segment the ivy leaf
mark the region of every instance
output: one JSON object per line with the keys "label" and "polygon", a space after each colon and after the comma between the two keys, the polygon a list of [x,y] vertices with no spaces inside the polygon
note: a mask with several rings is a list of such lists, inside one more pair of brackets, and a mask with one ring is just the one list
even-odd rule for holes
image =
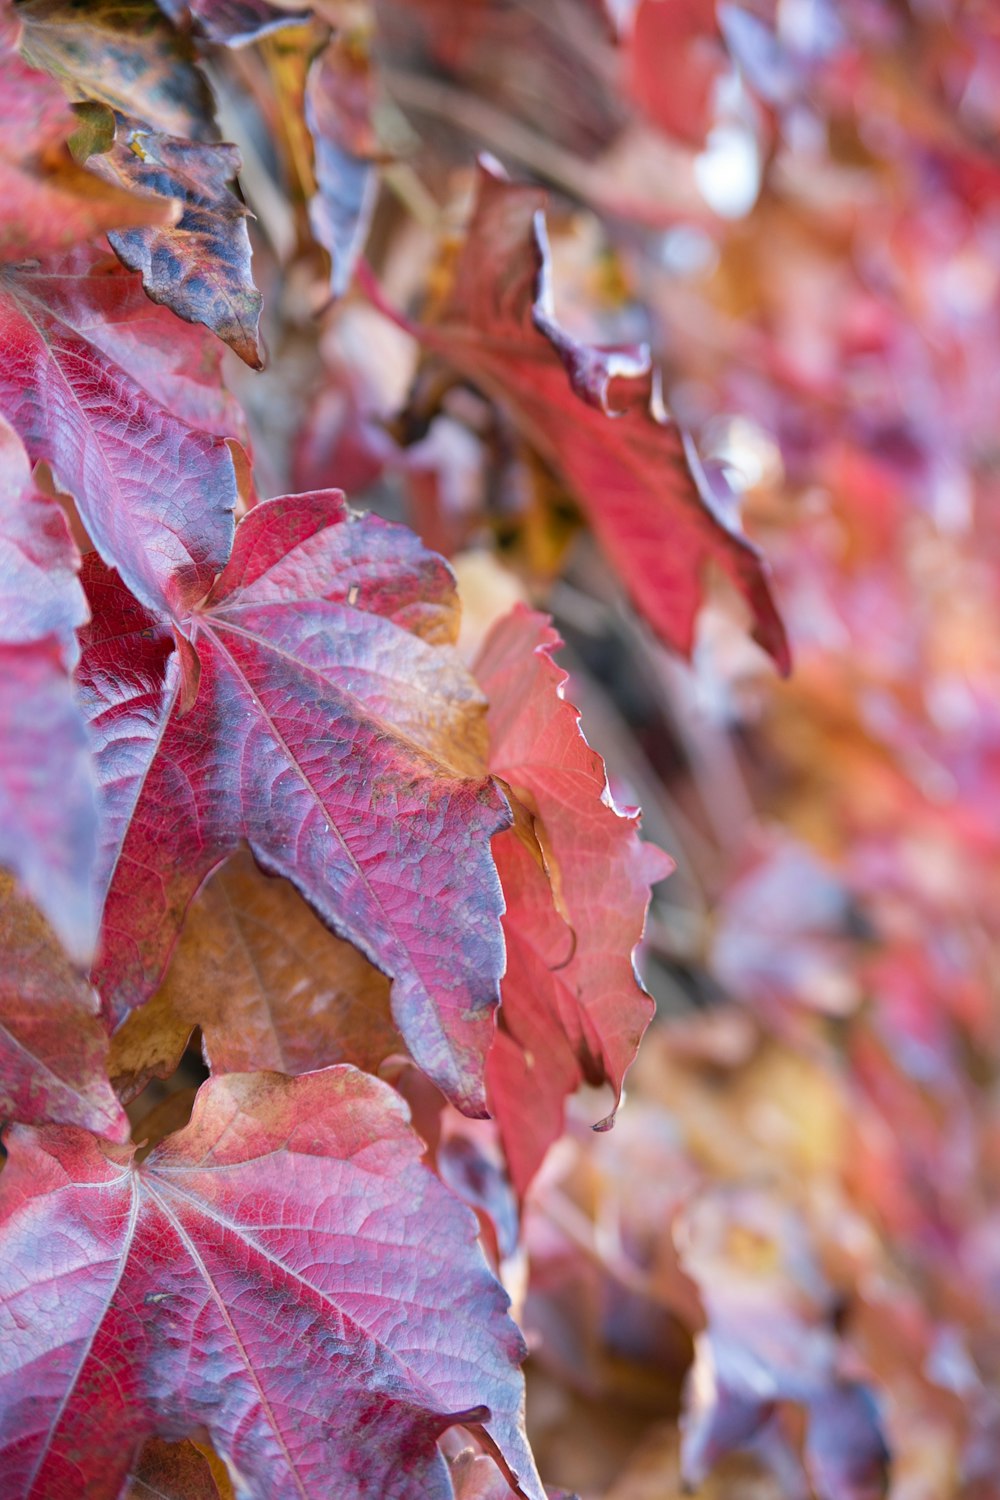
{"label": "ivy leaf", "polygon": [[215,873],[189,911],[165,981],[153,999],[133,1012],[112,1039],[110,1070],[119,1091],[133,1096],[152,1076],[167,1077],[174,1072],[195,1026],[201,1027],[205,1052],[213,1073],[271,1069],[291,1075],[334,1063],[350,1062],[373,1073],[389,1054],[405,1050],[390,1017],[388,980],[353,947],[331,935],[288,882],[263,875],[249,854],[237,854]]}
{"label": "ivy leaf", "polygon": [[262,366],[258,330],[262,299],[253,282],[246,208],[231,186],[243,164],[236,146],[217,143],[210,97],[193,61],[189,43],[175,33],[153,6],[129,7],[107,2],[90,8],[85,16],[62,0],[37,0],[27,8],[26,49],[62,81],[73,97],[87,102],[80,108],[107,113],[110,140],[99,140],[87,163],[92,172],[109,185],[168,201],[176,212],[158,225],[123,228],[109,237],[123,264],[141,273],[146,294],[186,320],[205,324],[254,369]]}
{"label": "ivy leaf", "polygon": [[317,192],[308,204],[313,233],[331,257],[331,292],[340,297],[347,289],[374,210],[378,179],[377,164],[379,149],[371,118],[374,105],[371,67],[367,54],[355,37],[334,37],[309,69],[305,94],[305,116],[314,145]]}
{"label": "ivy leaf", "polygon": [[145,1444],[129,1477],[123,1500],[219,1500],[220,1492],[207,1459],[192,1442],[169,1443],[154,1439]]}
{"label": "ivy leaf", "polygon": [[707,566],[712,563],[728,576],[750,606],[756,638],[784,672],[790,664],[784,628],[773,604],[764,560],[713,497],[692,445],[663,409],[658,376],[646,346],[603,348],[575,341],[555,320],[543,211],[547,197],[542,189],[510,184],[495,165],[481,159],[475,204],[451,294],[440,321],[410,330],[507,409],[529,440],[562,476],[581,503],[600,542],[644,617],[668,646],[689,655]]}
{"label": "ivy leaf", "polygon": [[0,127],[0,260],[16,260],[67,249],[86,237],[120,226],[170,223],[178,216],[179,206],[168,200],[98,181],[75,161],[67,142],[79,125],[60,87],[44,74],[30,67],[15,51],[20,29],[15,18],[0,13],[0,84],[5,108]]}
{"label": "ivy leaf", "polygon": [[5,644],[22,644],[53,636],[63,664],[70,669],[79,657],[76,630],[87,621],[89,613],[84,592],[78,578],[80,558],[59,503],[39,490],[32,478],[28,456],[17,432],[0,416],[0,640]]}
{"label": "ivy leaf", "polygon": [[105,818],[103,953],[94,975],[113,1024],[157,988],[190,901],[204,877],[245,839],[261,866],[292,881],[329,926],[394,979],[392,1012],[415,1060],[462,1110],[484,1113],[483,1067],[503,963],[500,889],[489,848],[490,836],[510,820],[506,805],[485,770],[486,729],[483,700],[450,644],[457,629],[457,604],[451,571],[403,528],[369,517],[352,521],[338,492],[319,492],[260,503],[240,523],[232,558],[205,602],[175,616],[174,629],[148,614],[95,558],[85,573],[93,613],[79,674],[85,709],[92,723]]}
{"label": "ivy leaf", "polygon": [[[0,409],[20,435],[32,459],[49,461],[61,486],[72,494],[97,549],[121,574],[137,597],[154,608],[165,609],[202,597],[229,554],[237,489],[233,460],[224,440],[188,426],[169,406],[172,389],[169,362],[151,349],[148,381],[141,352],[149,321],[143,311],[141,331],[122,329],[136,309],[124,283],[130,279],[88,250],[52,262],[0,270],[0,336],[7,354],[0,372]],[[196,347],[189,338],[179,345],[173,359],[192,354]],[[181,402],[189,403],[189,377],[182,383]],[[118,363],[117,352],[124,345],[128,364]]]}
{"label": "ivy leaf", "polygon": [[27,454],[15,431],[0,417],[0,717],[5,728],[0,746],[0,863],[16,872],[24,889],[46,914],[73,958],[86,962],[92,957],[96,928],[93,877],[97,830],[94,776],[85,727],[73,694],[70,673],[78,655],[76,629],[88,619],[86,599],[77,577],[80,558],[59,505],[34,485]]}
{"label": "ivy leaf", "polygon": [[674,867],[658,849],[639,840],[637,814],[621,814],[611,799],[603,761],[582,736],[577,710],[564,698],[567,675],[551,659],[561,642],[546,617],[519,606],[495,625],[476,659],[475,674],[489,701],[490,766],[533,817],[549,873],[544,872],[513,829],[494,842],[507,908],[504,922],[509,964],[502,988],[501,1030],[491,1053],[488,1076],[490,1095],[515,1187],[523,1194],[550,1144],[562,1133],[564,1099],[582,1082],[610,1084],[617,1103],[625,1074],[653,1012],[653,1003],[635,975],[631,955],[642,934],[651,886]]}
{"label": "ivy leaf", "polygon": [[129,1124],[108,1082],[106,1067],[108,1045],[96,995],[69,963],[46,924],[30,904],[16,896],[8,877],[0,877],[0,945],[5,959],[0,974],[0,1118],[33,1124],[52,1121],[80,1126],[119,1142],[128,1141]]}
{"label": "ivy leaf", "polygon": [[147,295],[190,322],[203,324],[226,342],[252,369],[263,366],[258,327],[262,301],[251,275],[251,249],[247,228],[248,211],[231,186],[243,165],[237,147],[227,144],[205,144],[150,131],[141,121],[115,115],[116,135],[110,150],[90,157],[91,170],[109,182],[167,196],[182,206],[178,222],[161,227],[125,229],[108,235],[113,248],[126,266],[140,272]]}
{"label": "ivy leaf", "polygon": [[423,1145],[407,1123],[405,1105],[387,1085],[346,1066],[289,1080],[275,1074],[227,1075],[201,1087],[188,1128],[164,1141],[143,1163],[75,1128],[14,1128],[8,1135],[9,1160],[0,1180],[0,1457],[8,1500],[55,1495],[72,1484],[90,1500],[116,1500],[138,1446],[151,1435],[174,1439],[206,1432],[245,1496],[350,1500],[448,1500],[452,1490],[436,1439],[456,1422],[481,1422],[529,1500],[543,1500],[521,1427],[523,1343],[475,1241],[475,1219],[419,1161]]}
{"label": "ivy leaf", "polygon": [[174,29],[152,0],[89,0],[84,6],[71,0],[23,0],[17,10],[24,27],[22,50],[28,62],[58,79],[73,100],[96,100],[124,115],[140,118],[155,130],[190,140],[213,142],[217,135],[209,86],[196,66],[192,42]]}

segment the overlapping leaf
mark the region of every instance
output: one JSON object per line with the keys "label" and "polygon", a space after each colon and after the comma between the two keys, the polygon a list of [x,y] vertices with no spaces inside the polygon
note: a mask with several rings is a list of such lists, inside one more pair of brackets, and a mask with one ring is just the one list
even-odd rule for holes
{"label": "overlapping leaf", "polygon": [[84,724],[74,699],[69,675],[78,655],[75,629],[87,620],[87,604],[77,576],[80,558],[57,502],[39,492],[32,479],[27,455],[15,431],[0,416],[0,715],[5,729],[0,744],[0,863],[15,871],[29,895],[42,907],[72,955],[85,962],[91,957],[96,930],[93,876],[97,825],[93,772]]}
{"label": "overlapping leaf", "polygon": [[81,1126],[119,1142],[128,1140],[128,1122],[109,1085],[106,1069],[108,1045],[96,995],[72,968],[46,924],[28,903],[15,896],[8,877],[0,877],[0,950],[4,955],[0,974],[0,1119],[36,1123],[56,1122]]}
{"label": "overlapping leaf", "polygon": [[192,44],[171,26],[152,0],[88,0],[88,4],[76,4],[71,0],[23,0],[17,10],[24,27],[22,50],[30,63],[59,79],[73,99],[100,101],[114,111],[146,121],[155,131],[209,143],[216,139],[211,93],[195,62]]}
{"label": "overlapping leaf", "polygon": [[202,1087],[190,1125],[136,1167],[128,1153],[71,1128],[16,1129],[8,1135],[9,1161],[0,1181],[0,1319],[0,1461],[8,1500],[86,1493],[88,1500],[116,1500],[138,1446],[148,1437],[207,1434],[247,1497],[360,1500],[447,1500],[453,1492],[435,1440],[456,1421],[482,1422],[529,1500],[543,1497],[521,1429],[523,1343],[475,1243],[474,1219],[419,1162],[422,1144],[406,1123],[404,1105],[388,1087],[347,1066],[288,1080],[276,1075],[228,1075]]}
{"label": "overlapping leaf", "polygon": [[577,711],[564,697],[566,675],[551,659],[560,641],[545,617],[518,607],[495,626],[478,656],[475,673],[489,701],[490,765],[532,815],[549,871],[544,871],[514,830],[496,840],[496,854],[507,905],[504,921],[509,965],[503,984],[502,1027],[490,1056],[489,1089],[514,1183],[522,1193],[562,1128],[565,1097],[581,1082],[609,1083],[617,1098],[654,1006],[633,971],[632,953],[642,934],[651,885],[673,867],[660,851],[639,841],[636,815],[619,813],[610,796],[604,764],[582,736]]}
{"label": "overlapping leaf", "polygon": [[134,1012],[113,1038],[110,1067],[117,1086],[132,1095],[152,1075],[167,1077],[174,1071],[194,1027],[201,1026],[205,1053],[214,1073],[268,1069],[294,1074],[345,1061],[374,1072],[392,1052],[405,1050],[390,1017],[388,981],[354,947],[331,936],[288,882],[264,876],[249,855],[237,854],[216,873],[190,909],[166,979],[154,998]]}
{"label": "overlapping leaf", "polygon": [[378,145],[371,121],[373,86],[368,56],[362,45],[335,36],[310,68],[305,92],[305,114],[314,145],[317,192],[309,204],[311,228],[331,257],[331,290],[335,296],[345,292],[373,213],[377,182]]}
{"label": "overlapping leaf", "polygon": [[207,1459],[192,1442],[168,1443],[155,1438],[145,1445],[129,1476],[123,1500],[219,1500],[220,1492]]}
{"label": "overlapping leaf", "polygon": [[246,208],[231,187],[242,165],[237,147],[218,143],[208,89],[194,62],[190,43],[175,31],[151,2],[130,7],[108,0],[82,11],[67,0],[33,0],[25,9],[27,55],[61,79],[71,96],[106,114],[106,140],[96,139],[87,166],[107,184],[170,202],[174,213],[149,227],[123,228],[111,236],[112,247],[127,266],[141,272],[147,294],[188,321],[204,323],[254,368],[263,362],[257,333],[262,300],[252,280]]}
{"label": "overlapping leaf", "polygon": [[708,564],[720,567],[745,598],[752,612],[754,636],[784,670],[789,660],[784,630],[772,599],[765,563],[710,491],[693,448],[663,408],[656,371],[645,345],[605,349],[575,341],[555,320],[543,212],[546,196],[540,189],[511,185],[491,164],[480,164],[476,201],[451,295],[441,320],[413,332],[509,409],[526,436],[563,476],[581,502],[604,549],[638,607],[660,637],[685,655],[690,651]]}
{"label": "overlapping leaf", "polygon": [[448,644],[458,625],[451,571],[410,533],[372,517],[350,520],[338,492],[322,492],[260,503],[241,522],[233,555],[206,602],[176,616],[179,650],[169,627],[147,614],[95,558],[86,575],[92,614],[79,674],[86,709],[92,724],[106,820],[104,944],[95,979],[115,1023],[157,987],[190,900],[206,875],[244,839],[265,869],[290,878],[326,923],[393,978],[393,1014],[415,1059],[462,1109],[484,1112],[483,1068],[503,961],[500,892],[488,840],[510,818],[502,797],[485,773],[485,709],[473,682]]}
{"label": "overlapping leaf", "polygon": [[78,123],[60,87],[17,55],[20,26],[8,0],[0,8],[0,87],[5,105],[0,126],[0,260],[16,260],[70,248],[88,236],[126,225],[166,224],[174,221],[180,209],[173,202],[98,181],[75,161],[67,143]]}
{"label": "overlapping leaf", "polygon": [[242,166],[239,150],[233,145],[196,142],[151,131],[138,121],[116,114],[116,135],[110,150],[90,157],[91,170],[107,180],[155,192],[175,200],[182,207],[177,223],[161,228],[134,228],[109,234],[111,244],[125,265],[141,273],[146,294],[186,320],[206,325],[254,369],[262,365],[258,328],[262,299],[253,282],[246,208],[231,186]]}
{"label": "overlapping leaf", "polygon": [[[115,566],[138,598],[157,609],[202,597],[229,554],[237,492],[233,460],[224,440],[188,426],[185,420],[199,349],[198,335],[175,334],[150,350],[147,370],[143,335],[154,326],[144,299],[137,306],[129,294],[128,277],[98,253],[83,250],[55,261],[0,272],[0,334],[6,354],[0,374],[0,409],[20,435],[32,459],[47,459],[61,485],[72,494],[92,539],[106,561]],[[187,366],[179,382],[181,417],[173,411],[174,368]],[[143,324],[140,333],[127,325],[137,315]]]}

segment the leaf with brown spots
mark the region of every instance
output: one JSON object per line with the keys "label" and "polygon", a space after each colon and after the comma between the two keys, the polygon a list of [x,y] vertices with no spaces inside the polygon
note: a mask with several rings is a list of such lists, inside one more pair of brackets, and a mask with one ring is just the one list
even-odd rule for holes
{"label": "leaf with brown spots", "polygon": [[179,205],[123,186],[99,181],[75,160],[68,143],[79,124],[59,85],[29,65],[16,52],[21,27],[5,6],[0,7],[0,93],[4,99],[0,125],[0,260],[17,260],[68,248],[85,238],[115,227],[170,224],[179,216]]}
{"label": "leaf with brown spots", "polygon": [[191,140],[212,143],[217,137],[211,94],[198,67],[190,41],[177,32],[151,0],[29,0],[17,7],[24,28],[22,48],[27,61],[58,79],[73,100],[96,100],[125,115],[143,120],[152,130]]}
{"label": "leaf with brown spots", "polygon": [[125,265],[141,273],[144,289],[153,301],[165,305],[187,321],[203,324],[225,341],[252,369],[263,365],[258,328],[262,299],[252,279],[250,242],[247,227],[248,210],[232,188],[242,163],[236,146],[196,142],[150,131],[140,121],[117,114],[115,141],[108,152],[90,157],[91,169],[105,180],[177,201],[182,207],[177,223],[153,228],[138,227],[109,234],[111,244]]}

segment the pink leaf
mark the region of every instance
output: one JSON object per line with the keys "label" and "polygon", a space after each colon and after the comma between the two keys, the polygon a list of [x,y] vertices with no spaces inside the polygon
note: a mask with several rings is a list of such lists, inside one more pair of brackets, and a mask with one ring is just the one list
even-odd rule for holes
{"label": "pink leaf", "polygon": [[138,1446],[151,1435],[175,1439],[206,1431],[246,1497],[307,1500],[448,1500],[452,1491],[436,1439],[457,1421],[482,1422],[529,1500],[543,1500],[521,1427],[523,1342],[475,1243],[475,1220],[420,1162],[422,1144],[406,1123],[405,1106],[388,1086],[344,1065],[290,1080],[274,1074],[228,1075],[203,1085],[188,1128],[167,1139],[143,1163],[73,1127],[9,1132],[9,1161],[0,1181],[0,1454],[5,1500],[84,1495],[90,1500],[116,1500]]}
{"label": "pink leaf", "polygon": [[508,971],[503,983],[502,1031],[491,1054],[489,1077],[492,1100],[515,1185],[523,1193],[550,1143],[561,1133],[565,1097],[581,1082],[609,1083],[618,1101],[624,1076],[653,1012],[653,1003],[637,981],[631,955],[642,934],[651,884],[668,874],[673,864],[658,850],[639,841],[637,815],[619,813],[610,797],[604,763],[583,738],[576,709],[563,697],[567,676],[551,659],[561,642],[546,617],[518,607],[495,626],[476,660],[476,675],[489,700],[490,766],[532,814],[549,869],[546,875],[514,831],[496,840],[497,857],[508,910],[503,922],[508,946]]}
{"label": "pink leaf", "polygon": [[486,732],[483,699],[451,647],[458,611],[451,572],[410,533],[372,517],[352,521],[338,492],[320,492],[258,504],[240,524],[233,555],[204,605],[180,617],[176,635],[148,615],[95,558],[86,572],[93,614],[79,674],[87,712],[92,722],[107,832],[102,874],[106,891],[103,952],[94,976],[114,1024],[153,991],[162,974],[188,904],[208,873],[245,839],[263,868],[290,878],[327,924],[393,978],[393,1015],[416,1061],[463,1110],[485,1112],[483,1070],[503,963],[500,890],[488,843],[510,814],[485,769]]}

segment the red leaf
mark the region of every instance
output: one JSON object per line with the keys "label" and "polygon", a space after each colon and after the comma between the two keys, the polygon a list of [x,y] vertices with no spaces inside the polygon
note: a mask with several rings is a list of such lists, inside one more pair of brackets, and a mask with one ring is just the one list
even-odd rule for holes
{"label": "red leaf", "polygon": [[72,691],[69,673],[78,656],[76,629],[89,618],[85,597],[77,576],[80,558],[59,505],[33,485],[27,455],[16,433],[0,417],[0,719],[5,727],[0,745],[0,863],[16,872],[26,892],[40,905],[72,955],[84,962],[92,957],[96,926],[93,879],[97,827],[93,772],[85,728]]}
{"label": "red leaf", "polygon": [[628,30],[627,53],[630,92],[639,108],[661,129],[695,147],[701,147],[712,119],[713,91],[730,63],[717,25],[715,0],[640,0]]}
{"label": "red leaf", "polygon": [[350,521],[338,492],[321,492],[258,504],[241,523],[231,560],[204,604],[179,618],[185,655],[174,652],[171,632],[148,615],[94,559],[86,574],[93,613],[79,676],[93,724],[106,821],[104,951],[94,976],[114,1023],[156,988],[190,900],[204,877],[244,839],[266,870],[289,877],[327,924],[394,978],[393,1014],[416,1061],[462,1109],[484,1112],[483,1068],[503,964],[500,891],[488,841],[510,816],[486,770],[484,706],[470,677],[447,645],[457,626],[453,579],[446,565],[405,530],[371,517]]}
{"label": "red leaf", "polygon": [[[651,883],[668,875],[673,863],[652,846],[639,842],[637,814],[621,815],[611,800],[603,761],[582,736],[577,710],[563,697],[567,676],[551,659],[561,642],[545,617],[518,607],[495,626],[476,660],[476,675],[489,701],[490,767],[533,814],[550,873],[548,879],[514,830],[496,840],[496,855],[507,905],[504,924],[509,964],[502,990],[502,1028],[491,1054],[488,1074],[492,1101],[515,1185],[523,1194],[549,1145],[561,1134],[565,1098],[583,1081],[610,1084],[617,1099],[654,1005],[637,981],[631,955],[642,934]],[[549,880],[557,893],[559,910],[554,906]]]}
{"label": "red leaf", "polygon": [[[187,604],[203,596],[229,553],[237,491],[233,462],[224,440],[189,427],[171,409],[173,389],[165,344],[156,351],[147,384],[136,333],[121,326],[129,314],[147,321],[146,300],[140,313],[130,297],[127,277],[85,251],[41,266],[4,270],[0,279],[0,334],[6,354],[0,374],[0,407],[21,436],[33,460],[47,459],[60,482],[73,496],[96,547],[142,601],[158,609]],[[190,377],[180,384],[180,405],[187,407]],[[118,344],[124,344],[128,364],[117,362]],[[197,347],[189,338],[179,349],[190,355]]]}
{"label": "red leaf", "polygon": [[31,1123],[56,1122],[81,1126],[120,1142],[129,1140],[128,1122],[110,1087],[106,1073],[107,1037],[100,1019],[98,998],[73,970],[38,914],[12,893],[8,880],[0,877],[0,944],[5,958],[0,973],[0,1118]]}
{"label": "red leaf", "polygon": [[602,545],[642,613],[665,642],[686,655],[691,649],[707,564],[719,566],[747,600],[754,618],[754,636],[784,672],[789,666],[788,642],[771,596],[765,562],[712,495],[692,446],[663,409],[658,376],[645,345],[607,349],[576,342],[555,320],[543,212],[547,196],[541,189],[511,184],[485,160],[479,167],[477,197],[452,293],[441,322],[411,330],[508,409],[531,442],[563,476],[580,501]]}
{"label": "red leaf", "polygon": [[137,1445],[153,1434],[173,1439],[206,1431],[248,1498],[447,1500],[452,1490],[435,1440],[456,1421],[483,1421],[530,1500],[543,1500],[521,1427],[523,1343],[475,1243],[475,1220],[419,1161],[422,1147],[392,1089],[348,1066],[287,1080],[278,1075],[227,1075],[202,1086],[189,1127],[162,1143],[142,1165],[74,1128],[10,1131],[8,1164],[0,1180],[0,1275],[3,1339],[0,1348],[0,1448],[5,1500],[82,1495],[99,1500],[117,1498]]}

